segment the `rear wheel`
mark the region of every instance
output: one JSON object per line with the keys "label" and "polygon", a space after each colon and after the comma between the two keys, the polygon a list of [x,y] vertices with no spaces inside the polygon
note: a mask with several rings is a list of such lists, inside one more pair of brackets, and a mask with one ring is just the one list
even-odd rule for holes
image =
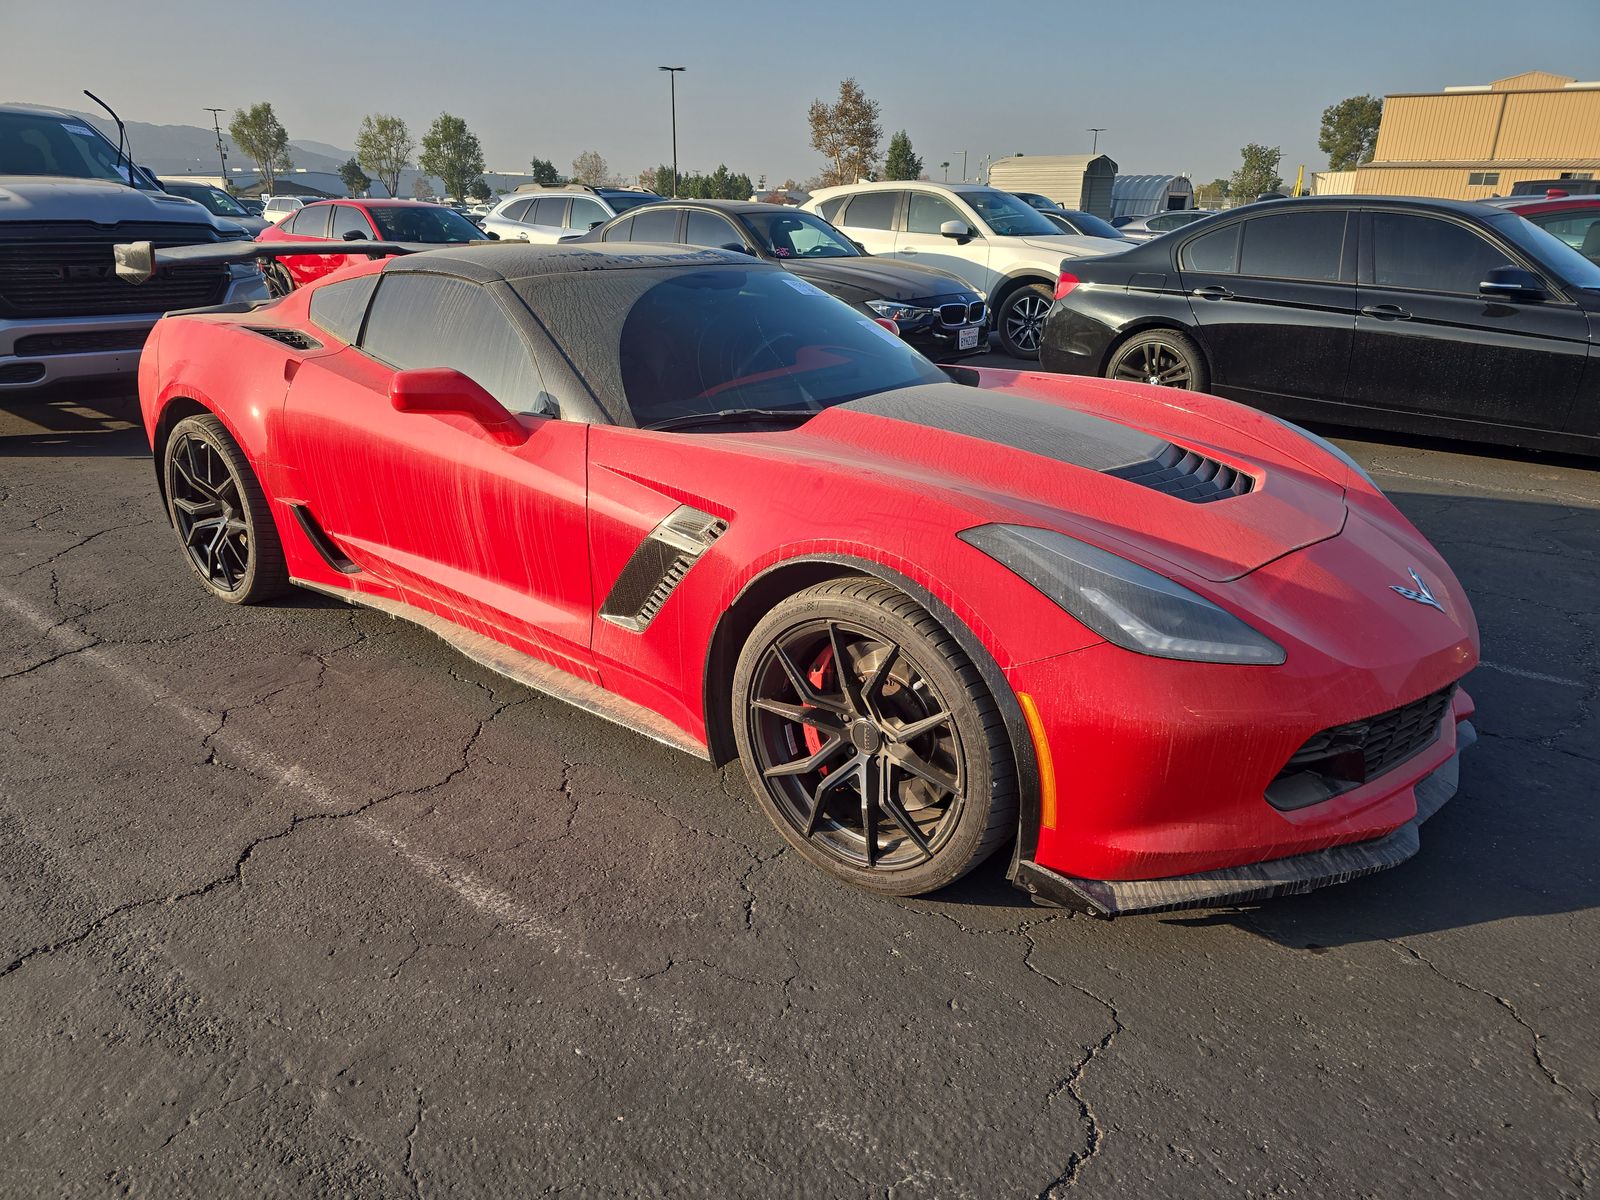
{"label": "rear wheel", "polygon": [[163,451],[163,469],[169,513],[190,566],[214,595],[230,603],[245,604],[268,600],[284,592],[289,584],[282,546],[271,518],[268,502],[245,456],[217,416],[206,414],[187,417],[174,426]]}
{"label": "rear wheel", "polygon": [[1108,362],[1105,373],[1110,378],[1204,392],[1209,384],[1203,358],[1194,343],[1177,331],[1158,329],[1138,333],[1117,348]]}
{"label": "rear wheel", "polygon": [[1015,781],[1010,746],[1002,720],[974,665],[937,621],[906,595],[877,581],[852,578],[822,583],[788,598],[758,624],[741,653],[734,680],[735,732],[747,776],[770,820],[802,855],[838,878],[874,892],[912,896],[939,888],[964,875],[1010,838],[1015,820]]}
{"label": "rear wheel", "polygon": [[286,267],[278,260],[268,260],[263,264],[262,272],[270,297],[277,298],[288,295],[294,288],[294,282]]}
{"label": "rear wheel", "polygon": [[1053,303],[1053,296],[1050,288],[1041,283],[1022,285],[1010,293],[1000,305],[995,318],[996,329],[1006,354],[1019,358],[1035,359],[1039,357],[1045,319]]}

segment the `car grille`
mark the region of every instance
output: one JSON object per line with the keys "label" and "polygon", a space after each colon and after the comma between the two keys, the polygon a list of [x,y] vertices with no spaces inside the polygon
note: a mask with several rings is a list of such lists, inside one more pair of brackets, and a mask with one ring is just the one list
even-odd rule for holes
{"label": "car grille", "polygon": [[11,385],[32,383],[42,379],[45,373],[45,365],[38,363],[12,363],[10,364],[0,364],[0,385]]}
{"label": "car grille", "polygon": [[1345,792],[1389,772],[1435,742],[1456,690],[1454,684],[1420,699],[1376,716],[1324,730],[1312,736],[1290,759],[1266,791],[1267,800],[1282,811],[1300,808]]}
{"label": "car grille", "polygon": [[984,320],[986,305],[981,300],[968,303],[948,303],[937,306],[941,322],[947,326],[959,326]]}
{"label": "car grille", "polygon": [[18,339],[13,351],[18,357],[133,350],[141,350],[147,337],[147,331],[141,328],[129,330],[95,330],[78,332],[29,335]]}
{"label": "car grille", "polygon": [[1254,478],[1216,460],[1170,443],[1156,458],[1110,470],[1105,473],[1192,503],[1205,503],[1248,494],[1254,487]]}
{"label": "car grille", "polygon": [[187,267],[164,272],[143,285],[134,286],[116,276],[112,246],[119,242],[147,240],[159,248],[217,241],[211,230],[187,225],[136,225],[102,226],[31,222],[5,226],[0,232],[0,315],[15,317],[83,316],[163,312],[173,309],[213,304],[220,300],[228,282],[226,267]]}

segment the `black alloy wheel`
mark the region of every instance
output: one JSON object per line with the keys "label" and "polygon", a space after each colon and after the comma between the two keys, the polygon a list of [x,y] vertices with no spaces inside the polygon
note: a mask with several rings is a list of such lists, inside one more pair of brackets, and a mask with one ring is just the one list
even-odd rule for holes
{"label": "black alloy wheel", "polygon": [[190,565],[214,595],[233,603],[254,603],[280,593],[288,582],[283,555],[265,498],[245,458],[219,419],[208,414],[186,418],[175,426],[164,448],[164,474],[169,514]]}
{"label": "black alloy wheel", "polygon": [[747,773],[764,808],[781,833],[808,858],[851,883],[890,894],[915,894],[944,885],[968,871],[1010,835],[1014,809],[1014,786],[1005,731],[973,666],[932,618],[906,596],[875,581],[848,578],[820,585],[792,598],[757,626],[740,660],[735,685],[737,734]]}
{"label": "black alloy wheel", "polygon": [[1105,369],[1108,378],[1195,391],[1206,391],[1207,381],[1203,361],[1193,344],[1180,334],[1167,330],[1153,330],[1136,335],[1117,349]]}
{"label": "black alloy wheel", "polygon": [[288,295],[294,288],[294,281],[286,266],[276,260],[266,260],[262,267],[262,273],[270,296],[275,299]]}
{"label": "black alloy wheel", "polygon": [[1005,351],[1015,357],[1034,359],[1039,357],[1045,321],[1054,301],[1050,289],[1041,284],[1029,284],[1016,289],[1001,305],[996,319],[997,331]]}

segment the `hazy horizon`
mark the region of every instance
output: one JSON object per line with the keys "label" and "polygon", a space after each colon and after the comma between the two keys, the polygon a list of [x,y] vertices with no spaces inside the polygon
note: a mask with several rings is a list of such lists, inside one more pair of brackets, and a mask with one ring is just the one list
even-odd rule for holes
{"label": "hazy horizon", "polygon": [[[824,162],[809,146],[806,111],[812,98],[833,98],[841,79],[852,75],[880,106],[884,138],[904,127],[931,177],[960,177],[964,150],[970,177],[987,157],[1087,152],[1090,126],[1106,126],[1099,145],[1127,173],[1189,173],[1198,183],[1233,172],[1246,141],[1282,147],[1284,179],[1327,166],[1316,146],[1321,110],[1344,97],[1480,84],[1535,68],[1588,79],[1600,75],[1600,4],[1593,0],[1526,0],[1508,22],[1506,5],[1488,0],[1348,0],[1338,9],[1268,0],[1147,0],[1137,5],[1043,7],[1031,23],[972,20],[969,6],[863,7],[826,0],[764,12],[689,0],[672,8],[622,0],[600,10],[551,12],[485,0],[461,18],[436,5],[355,0],[317,12],[314,30],[281,4],[235,9],[178,0],[66,3],[47,8],[0,0],[0,87],[13,99],[76,109],[92,108],[80,89],[97,91],[128,121],[208,127],[207,105],[234,109],[269,99],[293,139],[350,148],[363,114],[379,111],[403,116],[417,140],[441,110],[460,115],[480,138],[491,171],[523,170],[535,154],[566,170],[578,152],[597,149],[613,172],[630,178],[672,155],[665,64],[686,66],[678,78],[679,165],[685,172],[727,167],[775,183],[815,175]],[[199,54],[199,29],[215,35]]]}

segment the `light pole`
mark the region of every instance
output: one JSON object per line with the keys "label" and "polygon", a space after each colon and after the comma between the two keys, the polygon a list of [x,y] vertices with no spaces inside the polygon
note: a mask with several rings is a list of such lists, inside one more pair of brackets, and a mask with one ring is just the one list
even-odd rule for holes
{"label": "light pole", "polygon": [[962,182],[966,182],[967,176],[968,152],[964,149],[963,152],[962,175],[961,178]]}
{"label": "light pole", "polygon": [[1098,132],[1105,132],[1107,127],[1091,127],[1085,131],[1091,132],[1093,136],[1091,155],[1097,153]]}
{"label": "light pole", "polygon": [[944,182],[948,183],[948,171],[950,163],[947,161],[941,163],[944,175]]}
{"label": "light pole", "polygon": [[216,135],[217,147],[221,166],[223,189],[231,192],[227,171],[227,157],[220,133],[219,113],[225,109],[208,107],[204,110],[213,114],[214,128]]}
{"label": "light pole", "polygon": [[685,70],[683,66],[659,66],[658,70],[668,73],[671,101],[672,141],[673,177],[672,197],[676,199],[679,181],[676,134],[675,91],[675,80],[676,74]]}

